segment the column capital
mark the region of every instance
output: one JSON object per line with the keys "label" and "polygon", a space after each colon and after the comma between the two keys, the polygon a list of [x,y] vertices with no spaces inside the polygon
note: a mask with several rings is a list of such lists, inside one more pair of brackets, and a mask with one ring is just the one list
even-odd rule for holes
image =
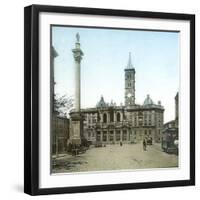
{"label": "column capital", "polygon": [[84,55],[81,49],[77,48],[73,49],[72,48],[73,55],[76,62],[80,63],[81,59],[82,61],[82,56]]}
{"label": "column capital", "polygon": [[76,39],[75,48],[73,49],[72,50],[74,58],[76,62],[80,63],[81,60],[83,55],[84,55],[81,49],[80,48],[80,36],[78,32],[76,35]]}

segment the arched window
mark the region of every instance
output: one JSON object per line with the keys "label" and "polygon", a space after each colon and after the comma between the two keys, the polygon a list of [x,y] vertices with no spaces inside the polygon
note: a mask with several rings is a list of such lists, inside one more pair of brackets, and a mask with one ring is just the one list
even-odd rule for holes
{"label": "arched window", "polygon": [[120,122],[121,121],[120,117],[121,119],[120,113],[117,113],[117,122]]}
{"label": "arched window", "polygon": [[103,122],[106,123],[107,121],[107,114],[105,112],[103,115]]}

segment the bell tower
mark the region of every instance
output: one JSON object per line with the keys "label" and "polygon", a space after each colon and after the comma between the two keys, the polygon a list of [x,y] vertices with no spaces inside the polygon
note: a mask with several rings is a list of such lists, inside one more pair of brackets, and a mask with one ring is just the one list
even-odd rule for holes
{"label": "bell tower", "polygon": [[135,105],[135,70],[132,64],[131,58],[131,54],[129,51],[129,56],[128,63],[125,69],[125,106],[130,106]]}

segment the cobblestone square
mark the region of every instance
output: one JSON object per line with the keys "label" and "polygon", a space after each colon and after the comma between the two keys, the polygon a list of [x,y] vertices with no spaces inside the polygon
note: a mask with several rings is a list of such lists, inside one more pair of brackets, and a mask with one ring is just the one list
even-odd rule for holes
{"label": "cobblestone square", "polygon": [[160,144],[155,144],[147,146],[147,151],[144,151],[141,143],[137,144],[124,144],[121,146],[116,144],[114,145],[108,145],[105,147],[98,147],[100,148],[90,147],[85,153],[74,156],[68,154],[64,154],[60,155],[56,158],[54,157],[53,161],[54,163],[52,173],[76,172],[96,171],[109,170],[137,169],[158,168],[163,168],[178,167],[178,156],[173,154],[168,154],[162,151]]}

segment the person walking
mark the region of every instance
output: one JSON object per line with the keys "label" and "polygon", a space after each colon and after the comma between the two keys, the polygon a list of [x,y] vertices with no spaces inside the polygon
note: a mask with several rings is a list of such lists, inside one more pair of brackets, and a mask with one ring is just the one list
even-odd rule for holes
{"label": "person walking", "polygon": [[143,139],[143,150],[146,151],[146,148],[147,144],[145,139]]}

